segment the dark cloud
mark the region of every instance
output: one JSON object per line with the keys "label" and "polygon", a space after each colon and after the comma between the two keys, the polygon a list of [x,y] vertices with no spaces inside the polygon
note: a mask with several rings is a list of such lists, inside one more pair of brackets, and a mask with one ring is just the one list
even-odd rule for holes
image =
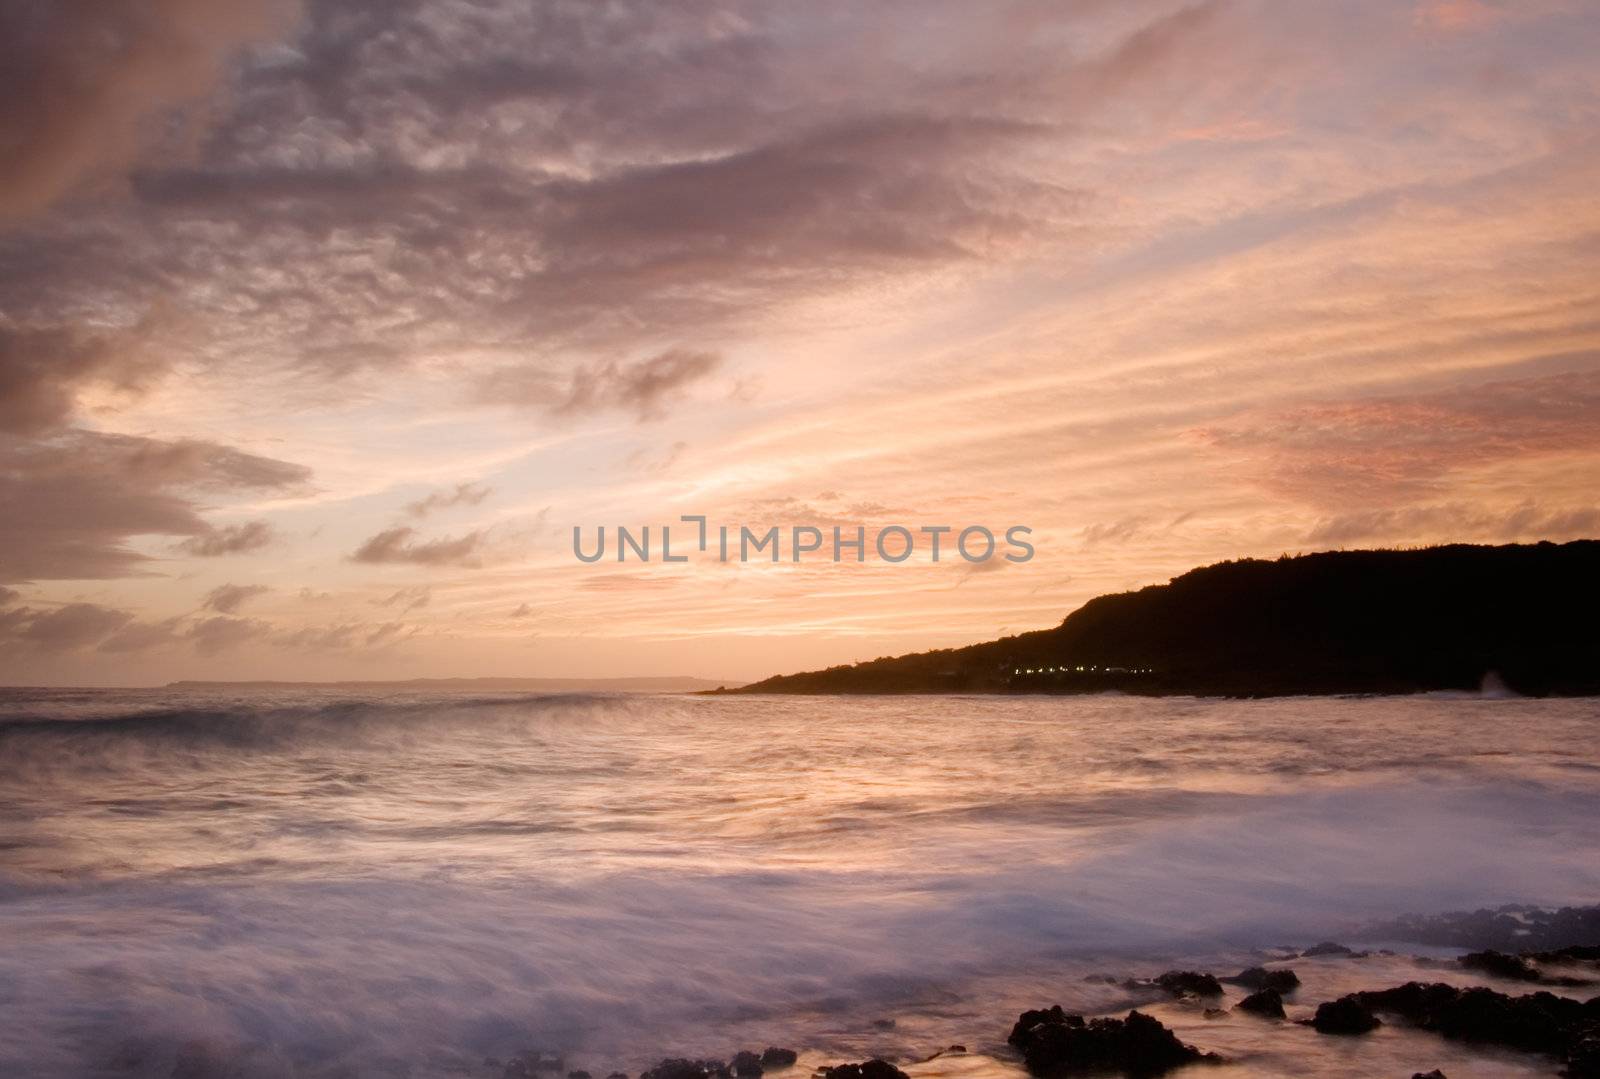
{"label": "dark cloud", "polygon": [[72,603],[48,612],[34,614],[17,636],[22,643],[52,652],[67,651],[89,646],[107,637],[133,620],[129,613],[90,603]]}
{"label": "dark cloud", "polygon": [[460,537],[426,541],[415,540],[416,530],[405,526],[399,526],[376,534],[360,546],[351,556],[352,561],[378,564],[387,563],[406,563],[422,565],[451,565],[477,568],[481,563],[482,531],[473,531]]}
{"label": "dark cloud", "polygon": [[458,483],[450,490],[434,492],[421,499],[406,505],[405,512],[416,518],[423,518],[438,510],[462,506],[475,506],[481,504],[492,492],[492,488],[471,482]]}
{"label": "dark cloud", "polygon": [[202,546],[216,535],[199,515],[197,500],[217,492],[291,489],[310,477],[303,467],[199,440],[169,441],[71,430],[46,439],[24,440],[0,436],[0,580],[107,578],[145,572],[149,557],[126,546],[131,537],[148,535],[189,536]]}
{"label": "dark cloud", "polygon": [[202,601],[202,609],[214,611],[224,614],[234,614],[249,600],[271,591],[270,587],[262,585],[242,585],[224,584],[210,591]]}
{"label": "dark cloud", "polygon": [[144,122],[154,114],[199,99],[220,81],[222,62],[235,47],[286,28],[294,5],[274,0],[139,0],[104,4],[89,0],[20,0],[0,6],[0,98],[9,103],[0,115],[0,153],[8,163],[0,178],[0,218],[39,211],[80,183],[130,159],[155,128]]}
{"label": "dark cloud", "polygon": [[179,544],[178,548],[185,553],[199,557],[217,557],[247,553],[265,548],[276,540],[276,533],[266,521],[252,521],[240,524],[215,528],[207,527],[201,533]]}
{"label": "dark cloud", "polygon": [[[212,337],[197,349],[208,362],[275,363],[324,376],[410,362],[413,356],[482,348],[523,360],[489,379],[516,400],[556,408],[616,407],[653,415],[671,399],[648,379],[704,372],[706,349],[734,329],[791,304],[877,281],[975,265],[1064,221],[1085,226],[1086,193],[1006,164],[1187,41],[1179,25],[1150,42],[1138,36],[1102,59],[1070,58],[1020,32],[997,41],[989,29],[1036,7],[1008,2],[986,16],[984,32],[953,40],[940,66],[898,60],[880,45],[922,29],[925,13],[891,6],[832,6],[826,44],[783,4],[753,4],[735,13],[718,4],[682,0],[664,5],[313,3],[292,50],[242,67],[195,154],[138,170],[132,186],[138,211],[107,199],[0,239],[0,308],[51,321],[103,310],[136,311],[162,293],[174,293]],[[583,367],[567,387],[574,349],[619,356],[653,353],[672,341],[686,345],[651,364]],[[1063,67],[1095,69],[1095,93],[1027,89]],[[1011,79],[994,79],[994,54],[1003,52]],[[962,8],[947,2],[934,15],[954,18]]]}

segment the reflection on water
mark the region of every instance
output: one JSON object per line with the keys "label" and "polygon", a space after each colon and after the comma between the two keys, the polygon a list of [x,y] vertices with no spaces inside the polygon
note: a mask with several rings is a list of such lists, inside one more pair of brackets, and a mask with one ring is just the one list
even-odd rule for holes
{"label": "reflection on water", "polygon": [[[1193,1042],[1236,1060],[1205,1075],[1552,1074],[1543,1061],[1473,1053],[1394,1028],[1354,1041],[1136,996],[1085,974],[1149,975],[1177,962],[1225,972],[1258,961],[1260,949],[1347,934],[1369,918],[1513,902],[1592,902],[1600,893],[1600,774],[1593,758],[1596,702],[1390,699],[1241,702],[1112,698],[841,699],[347,696],[2,691],[0,738],[0,1072],[36,1075],[169,1075],[179,1053],[202,1054],[220,1076],[485,1074],[483,1057],[544,1047],[599,1075],[671,1054],[714,1055],[786,1042],[805,1050],[802,1065],[890,1052],[912,1061],[956,1041],[974,1051],[907,1067],[915,1079],[1014,1071],[994,1055],[1020,1009],[1052,1002],[1096,1012],[1144,1005]],[[1341,992],[1445,975],[1399,958],[1296,960],[1305,983],[1290,1018]]]}

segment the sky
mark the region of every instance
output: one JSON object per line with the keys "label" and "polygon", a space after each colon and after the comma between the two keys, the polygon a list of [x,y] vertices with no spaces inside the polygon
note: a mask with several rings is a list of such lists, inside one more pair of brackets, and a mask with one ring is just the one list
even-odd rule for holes
{"label": "sky", "polygon": [[[1153,584],[1215,560],[1341,548],[1600,536],[1600,6],[1589,0],[1078,0],[495,2],[491,0],[21,0],[0,10],[0,683],[130,684],[178,679],[693,676],[739,680],[1048,628],[1093,595]],[[1028,526],[1034,558],[884,562],[578,561],[572,529],[677,525],[686,513],[738,527]]]}

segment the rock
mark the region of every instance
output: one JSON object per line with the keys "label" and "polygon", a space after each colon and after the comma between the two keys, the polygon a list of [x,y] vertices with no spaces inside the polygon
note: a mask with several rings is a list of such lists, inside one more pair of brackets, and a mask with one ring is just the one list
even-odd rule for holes
{"label": "rock", "polygon": [[1354,954],[1351,949],[1343,945],[1328,940],[1314,945],[1300,953],[1302,957],[1312,957],[1332,955],[1350,956]]}
{"label": "rock", "polygon": [[[1600,1026],[1591,1027],[1591,1032],[1574,1037],[1566,1050],[1564,1074],[1570,1079],[1595,1079],[1600,1076]],[[1590,1005],[1595,1003],[1592,999]]]}
{"label": "rock", "polygon": [[1136,1076],[1156,1076],[1188,1064],[1221,1059],[1184,1043],[1156,1019],[1132,1010],[1125,1019],[1097,1018],[1086,1022],[1081,1015],[1067,1014],[1058,1005],[1048,1009],[1025,1012],[1015,1024],[1008,1041],[1023,1052],[1025,1066],[1033,1076],[1050,1077],[1110,1071]]}
{"label": "rock", "polygon": [[626,1072],[610,1072],[606,1079],[630,1079]]}
{"label": "rock", "polygon": [[1282,1019],[1286,1018],[1281,994],[1275,989],[1267,988],[1245,997],[1234,1009],[1267,1018]]}
{"label": "rock", "polygon": [[1320,1033],[1335,1035],[1359,1035],[1367,1033],[1379,1026],[1380,1022],[1373,1013],[1372,1009],[1356,995],[1352,994],[1319,1005],[1310,1024]]}
{"label": "rock", "polygon": [[1489,975],[1510,980],[1537,982],[1541,980],[1541,975],[1535,966],[1523,958],[1492,950],[1486,950],[1462,956],[1459,961],[1462,968],[1480,971]]}
{"label": "rock", "polygon": [[1281,994],[1291,993],[1301,985],[1300,979],[1292,969],[1272,969],[1258,966],[1244,969],[1237,975],[1223,980],[1254,992],[1271,988]]}
{"label": "rock", "polygon": [[1427,1073],[1414,1073],[1412,1079],[1448,1079],[1440,1069],[1435,1069]]}
{"label": "rock", "polygon": [[775,1047],[768,1047],[762,1053],[760,1062],[764,1069],[772,1070],[794,1066],[797,1060],[797,1053],[791,1049]]}
{"label": "rock", "polygon": [[567,1079],[592,1079],[590,1073],[585,1070],[575,1070],[568,1072]]}
{"label": "rock", "polygon": [[[1568,1076],[1600,1075],[1600,1056],[1595,1057],[1592,1072],[1581,1071],[1588,1041],[1600,1033],[1600,996],[1584,1002],[1542,991],[1515,998],[1481,986],[1464,989],[1442,983],[1411,982],[1393,989],[1358,993],[1361,1002],[1376,1011],[1397,1015],[1418,1027],[1454,1040],[1496,1045],[1548,1055],[1568,1062]],[[1570,1063],[1575,1054],[1579,1057],[1580,1071]]]}
{"label": "rock", "polygon": [[727,1079],[729,1073],[726,1065],[719,1061],[672,1058],[662,1060],[652,1068],[642,1073],[639,1079],[714,1079]]}
{"label": "rock", "polygon": [[760,1057],[752,1051],[740,1051],[734,1055],[729,1065],[729,1069],[735,1077],[760,1077],[764,1072],[764,1068]]}
{"label": "rock", "polygon": [[1154,983],[1173,996],[1191,995],[1201,997],[1212,997],[1224,995],[1222,986],[1212,974],[1189,971],[1168,971],[1157,978]]}
{"label": "rock", "polygon": [[882,1059],[875,1058],[865,1062],[840,1065],[826,1069],[824,1073],[827,1079],[910,1079],[905,1073]]}
{"label": "rock", "polygon": [[891,1018],[876,1019],[872,1021],[872,1025],[875,1029],[882,1030],[893,1030],[896,1026],[896,1021]]}
{"label": "rock", "polygon": [[1206,1008],[1203,1012],[1203,1017],[1209,1021],[1214,1021],[1226,1019],[1229,1013],[1226,1009],[1218,1008]]}

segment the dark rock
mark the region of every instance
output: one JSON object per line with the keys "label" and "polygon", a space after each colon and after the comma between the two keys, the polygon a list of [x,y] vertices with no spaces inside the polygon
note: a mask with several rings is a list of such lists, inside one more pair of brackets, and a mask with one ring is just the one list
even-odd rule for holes
{"label": "dark rock", "polygon": [[740,1051],[734,1055],[728,1066],[734,1077],[760,1077],[764,1072],[764,1068],[760,1057],[752,1051]]}
{"label": "dark rock", "polygon": [[1591,948],[1600,943],[1600,905],[1562,908],[1554,911],[1519,905],[1508,905],[1499,908],[1424,916],[1410,916],[1369,926],[1361,932],[1366,939],[1400,940],[1472,950],[1490,949],[1527,954],[1537,960],[1546,952],[1574,947]]}
{"label": "dark rock", "polygon": [[1215,1021],[1225,1019],[1229,1014],[1226,1009],[1218,1008],[1206,1008],[1203,1012],[1203,1017],[1209,1021]]}
{"label": "dark rock", "polygon": [[640,1079],[727,1079],[729,1073],[725,1064],[719,1061],[673,1058],[660,1061],[657,1065],[641,1074]]}
{"label": "dark rock", "polygon": [[772,1070],[794,1066],[797,1060],[797,1053],[791,1049],[775,1047],[768,1047],[762,1053],[760,1062],[764,1069]]}
{"label": "dark rock", "polygon": [[1234,1009],[1268,1018],[1281,1019],[1286,1018],[1281,994],[1276,989],[1266,988],[1244,998]]}
{"label": "dark rock", "polygon": [[607,1079],[629,1079],[628,1073],[617,1071],[608,1074]]}
{"label": "dark rock", "polygon": [[905,1073],[882,1059],[875,1058],[866,1062],[846,1064],[828,1068],[824,1073],[827,1079],[910,1079]]}
{"label": "dark rock", "polygon": [[1258,966],[1242,970],[1238,975],[1222,980],[1255,992],[1266,989],[1272,989],[1281,994],[1291,993],[1301,985],[1300,979],[1292,969],[1272,969]]}
{"label": "dark rock", "polygon": [[[1462,989],[1448,984],[1411,982],[1393,989],[1356,994],[1364,1004],[1377,1011],[1396,1015],[1421,1028],[1454,1040],[1495,1045],[1543,1054],[1570,1061],[1575,1052],[1581,1055],[1587,1040],[1600,1032],[1600,997],[1583,1002],[1542,991],[1514,998],[1483,987]],[[1574,1070],[1569,1062],[1568,1075],[1588,1074]]]}
{"label": "dark rock", "polygon": [[1310,1024],[1320,1033],[1336,1035],[1359,1035],[1367,1033],[1381,1025],[1371,1008],[1353,993],[1333,1001],[1320,1004]]}
{"label": "dark rock", "polygon": [[1008,1041],[1023,1052],[1025,1066],[1033,1076],[1051,1077],[1110,1071],[1141,1077],[1157,1076],[1184,1065],[1204,1061],[1215,1062],[1221,1059],[1184,1043],[1156,1019],[1132,1010],[1125,1019],[1097,1018],[1086,1022],[1081,1015],[1067,1014],[1058,1005],[1048,1009],[1025,1012],[1014,1026]]}
{"label": "dark rock", "polygon": [[1595,1079],[1600,1076],[1600,1024],[1590,1028],[1590,1032],[1577,1034],[1571,1041],[1566,1052],[1564,1074],[1570,1079]]}
{"label": "dark rock", "polygon": [[1462,968],[1479,971],[1502,979],[1532,982],[1541,981],[1541,974],[1535,966],[1524,958],[1492,950],[1486,950],[1462,956],[1459,961]]}
{"label": "dark rock", "polygon": [[1414,1073],[1412,1079],[1448,1079],[1440,1069],[1435,1069],[1427,1073]]}
{"label": "dark rock", "polygon": [[1551,951],[1523,953],[1523,958],[1542,963],[1561,963],[1600,962],[1600,946],[1573,946]]}
{"label": "dark rock", "polygon": [[872,1024],[875,1029],[882,1030],[889,1030],[894,1029],[896,1025],[896,1021],[891,1018],[873,1020]]}
{"label": "dark rock", "polygon": [[592,1079],[591,1074],[585,1070],[575,1070],[568,1072],[567,1079]]}
{"label": "dark rock", "polygon": [[1332,955],[1350,956],[1354,954],[1350,948],[1335,942],[1324,941],[1304,950],[1300,953],[1302,957],[1312,957]]}
{"label": "dark rock", "polygon": [[1224,995],[1222,986],[1212,974],[1189,971],[1168,971],[1157,978],[1154,983],[1173,996],[1191,995],[1201,997],[1212,997]]}
{"label": "dark rock", "polygon": [[949,1053],[966,1053],[967,1049],[965,1045],[959,1044],[955,1044],[948,1046],[944,1052]]}

